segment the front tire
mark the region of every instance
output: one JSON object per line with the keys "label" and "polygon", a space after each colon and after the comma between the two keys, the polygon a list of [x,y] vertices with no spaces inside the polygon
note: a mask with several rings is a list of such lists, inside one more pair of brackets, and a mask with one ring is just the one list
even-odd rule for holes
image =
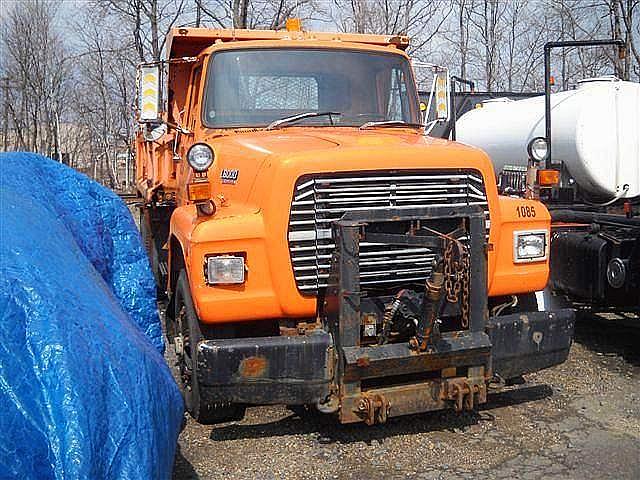
{"label": "front tire", "polygon": [[174,316],[176,339],[174,343],[178,360],[181,387],[186,408],[189,413],[199,424],[212,424],[243,419],[246,408],[242,405],[212,402],[207,396],[207,390],[213,387],[205,387],[200,384],[198,378],[198,365],[196,359],[197,346],[203,337],[200,327],[200,323],[194,307],[186,272],[182,270],[179,275],[174,297]]}

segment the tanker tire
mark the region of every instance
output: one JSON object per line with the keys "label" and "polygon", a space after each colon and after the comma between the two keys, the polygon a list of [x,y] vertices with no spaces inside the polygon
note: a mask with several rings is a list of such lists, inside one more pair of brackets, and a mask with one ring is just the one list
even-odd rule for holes
{"label": "tanker tire", "polygon": [[193,303],[186,271],[182,270],[179,275],[174,302],[175,331],[181,333],[183,339],[182,354],[178,356],[178,361],[180,373],[180,383],[186,410],[198,423],[206,425],[225,422],[243,420],[246,407],[242,405],[226,403],[222,404],[209,401],[206,394],[209,387],[204,387],[199,384],[197,372],[197,362],[192,361],[192,345],[196,345],[203,338]]}

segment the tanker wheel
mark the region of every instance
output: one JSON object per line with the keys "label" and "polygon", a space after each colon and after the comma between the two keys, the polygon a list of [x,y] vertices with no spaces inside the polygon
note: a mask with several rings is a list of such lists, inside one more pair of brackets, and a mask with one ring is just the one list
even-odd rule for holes
{"label": "tanker wheel", "polygon": [[177,282],[174,304],[176,340],[174,343],[178,360],[181,388],[186,408],[189,413],[199,424],[212,424],[236,420],[240,420],[244,417],[246,406],[228,403],[217,403],[210,400],[207,395],[207,390],[212,387],[200,386],[197,373],[197,364],[194,360],[195,347],[203,337],[201,331],[198,318],[193,304],[186,272],[182,269]]}

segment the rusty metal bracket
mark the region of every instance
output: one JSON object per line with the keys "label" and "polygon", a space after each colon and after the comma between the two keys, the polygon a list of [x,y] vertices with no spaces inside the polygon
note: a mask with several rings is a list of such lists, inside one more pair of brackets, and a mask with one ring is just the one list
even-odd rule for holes
{"label": "rusty metal bracket", "polygon": [[427,280],[425,285],[426,289],[422,309],[422,315],[419,320],[416,329],[416,334],[409,342],[410,348],[421,352],[429,350],[439,340],[438,319],[438,315],[442,304],[445,279],[443,272],[444,265],[443,260],[439,259],[434,262],[433,271]]}
{"label": "rusty metal bracket", "polygon": [[368,395],[364,394],[361,399],[358,406],[358,413],[363,419],[366,425],[382,424],[386,422],[389,414],[390,407],[390,403],[386,400],[384,396],[380,394]]}
{"label": "rusty metal bracket", "polygon": [[444,400],[453,401],[456,412],[460,412],[464,410],[473,410],[476,403],[484,403],[486,400],[487,391],[484,379],[477,381],[473,379],[462,377],[457,377],[443,381],[441,392],[441,398]]}

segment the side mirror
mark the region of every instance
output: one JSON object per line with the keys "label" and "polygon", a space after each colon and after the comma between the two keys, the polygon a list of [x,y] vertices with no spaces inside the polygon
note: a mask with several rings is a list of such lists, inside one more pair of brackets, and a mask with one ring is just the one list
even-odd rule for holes
{"label": "side mirror", "polygon": [[161,64],[157,63],[151,64],[142,64],[137,67],[137,117],[139,123],[158,123],[162,121],[162,69]]}

